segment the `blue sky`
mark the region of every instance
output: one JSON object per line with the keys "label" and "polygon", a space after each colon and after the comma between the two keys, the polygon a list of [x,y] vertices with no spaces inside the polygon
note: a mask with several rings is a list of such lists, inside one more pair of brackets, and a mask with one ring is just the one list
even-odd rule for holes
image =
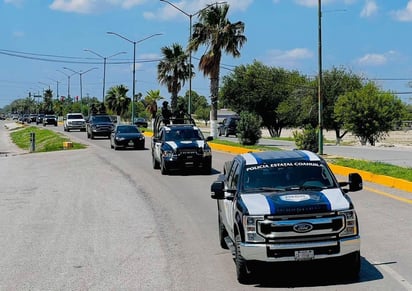
{"label": "blue sky", "polygon": [[[57,83],[60,96],[67,96],[69,75],[71,97],[80,96],[80,75],[72,72],[82,72],[82,94],[101,98],[103,87],[103,58],[85,50],[91,50],[107,59],[106,72],[106,90],[112,86],[122,84],[128,87],[131,97],[132,79],[133,44],[115,35],[106,34],[109,30],[136,42],[136,91],[145,95],[147,91],[160,89],[162,96],[168,99],[170,95],[164,86],[158,85],[156,73],[162,47],[178,43],[185,47],[189,36],[189,17],[166,3],[156,0],[0,0],[0,108],[19,98],[27,98],[28,92],[37,93],[49,87],[57,94]],[[383,89],[397,92],[402,100],[412,104],[412,41],[410,35],[412,31],[412,1],[390,0],[322,0],[322,56],[323,70],[342,66],[369,79],[375,80]],[[242,64],[247,65],[257,60],[269,66],[276,66],[298,71],[309,76],[315,76],[318,72],[318,0],[226,0],[230,4],[229,17],[230,22],[244,21],[246,41],[239,59],[224,55],[222,63],[227,68]],[[197,70],[198,59],[205,49],[201,49],[192,55],[197,75],[192,82],[193,90],[209,98],[209,79]],[[185,0],[169,0],[187,13],[192,15],[214,1],[207,0],[189,1]],[[180,93],[184,94],[189,87],[188,81]],[[231,72],[226,69],[222,69],[221,76]],[[163,34],[140,41],[153,34]],[[193,23],[198,20],[193,15]]]}

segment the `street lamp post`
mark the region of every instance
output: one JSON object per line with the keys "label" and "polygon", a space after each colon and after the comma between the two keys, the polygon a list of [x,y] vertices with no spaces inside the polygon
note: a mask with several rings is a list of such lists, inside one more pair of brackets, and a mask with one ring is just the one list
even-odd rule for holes
{"label": "street lamp post", "polygon": [[136,78],[135,80],[136,70],[135,66],[136,60],[136,44],[144,41],[155,36],[162,35],[162,33],[153,34],[137,41],[133,41],[117,33],[113,32],[107,32],[107,34],[115,35],[133,44],[133,71],[132,90],[132,105],[131,122],[133,125],[135,112],[134,107],[135,90],[135,86]]}
{"label": "street lamp post", "polygon": [[98,56],[99,57],[103,59],[103,85],[102,100],[103,104],[105,100],[105,89],[106,71],[106,65],[107,59],[114,57],[121,54],[126,54],[126,52],[119,52],[110,56],[103,56],[96,52],[92,50],[88,49],[84,49],[84,51],[87,51]]}
{"label": "street lamp post", "polygon": [[318,141],[318,154],[323,155],[323,110],[322,89],[322,25],[321,27],[322,21],[321,19],[322,17],[321,0],[318,0],[318,128],[319,132]]}
{"label": "street lamp post", "polygon": [[80,100],[82,103],[82,75],[87,73],[88,72],[92,70],[97,69],[97,67],[90,68],[89,70],[83,72],[81,71],[76,71],[69,68],[68,67],[64,67],[64,69],[68,70],[74,73],[75,74],[79,74],[80,78]]}
{"label": "street lamp post", "polygon": [[[190,14],[186,12],[174,4],[166,0],[159,0],[162,2],[166,3],[170,5],[188,17],[189,17],[189,25],[190,23],[189,32],[189,40],[191,39],[192,35],[192,20],[193,16],[195,16],[199,14],[203,11],[207,9],[211,6],[219,4],[223,4],[227,2],[218,2],[211,4],[209,4],[204,8],[196,12],[197,13]],[[192,52],[193,51],[189,50],[189,84],[188,113],[190,117],[191,115],[191,104],[192,84]]]}
{"label": "street lamp post", "polygon": [[64,72],[60,70],[56,70],[59,72],[67,76],[68,80],[67,98],[70,99],[70,80],[73,75],[75,75],[75,73],[71,74],[71,75]]}

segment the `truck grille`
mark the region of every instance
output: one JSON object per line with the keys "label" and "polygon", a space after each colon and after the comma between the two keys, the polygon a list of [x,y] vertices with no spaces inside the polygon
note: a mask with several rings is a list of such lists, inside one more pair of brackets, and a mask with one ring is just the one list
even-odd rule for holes
{"label": "truck grille", "polygon": [[283,216],[266,218],[264,221],[259,221],[257,232],[266,239],[275,242],[281,243],[295,241],[297,242],[302,239],[306,242],[311,239],[316,240],[321,237],[323,240],[325,236],[331,237],[335,237],[342,231],[345,226],[345,219],[343,215],[325,214],[325,215],[291,216]]}
{"label": "truck grille", "polygon": [[195,148],[183,148],[181,149],[177,149],[177,154],[180,155],[195,155],[199,153],[201,153],[201,149]]}

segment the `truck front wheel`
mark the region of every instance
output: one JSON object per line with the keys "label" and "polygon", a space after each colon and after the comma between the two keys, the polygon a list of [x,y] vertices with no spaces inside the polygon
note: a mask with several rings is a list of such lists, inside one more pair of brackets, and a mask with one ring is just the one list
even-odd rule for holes
{"label": "truck front wheel", "polygon": [[237,278],[238,282],[242,284],[247,284],[251,282],[252,277],[252,273],[250,269],[248,269],[247,262],[242,256],[241,253],[240,248],[241,238],[240,234],[236,234],[235,239],[235,259]]}
{"label": "truck front wheel", "polygon": [[221,248],[226,249],[228,249],[228,247],[226,243],[224,238],[228,235],[226,230],[221,220],[220,215],[218,218],[219,237],[219,239]]}
{"label": "truck front wheel", "polygon": [[343,259],[343,264],[344,268],[343,270],[343,274],[347,279],[355,281],[359,279],[359,275],[361,266],[361,259],[360,252],[358,251],[345,256]]}

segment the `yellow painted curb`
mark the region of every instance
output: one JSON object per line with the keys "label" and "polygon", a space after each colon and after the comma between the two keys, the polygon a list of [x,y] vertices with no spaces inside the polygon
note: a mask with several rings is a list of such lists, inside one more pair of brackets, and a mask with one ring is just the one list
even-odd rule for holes
{"label": "yellow painted curb", "polygon": [[329,164],[329,166],[335,174],[344,175],[348,175],[349,173],[356,172],[362,176],[363,180],[380,184],[389,187],[394,188],[408,192],[412,192],[412,182],[407,181],[402,179],[394,178],[382,175],[375,174],[365,171],[355,169],[347,167],[337,165]]}

